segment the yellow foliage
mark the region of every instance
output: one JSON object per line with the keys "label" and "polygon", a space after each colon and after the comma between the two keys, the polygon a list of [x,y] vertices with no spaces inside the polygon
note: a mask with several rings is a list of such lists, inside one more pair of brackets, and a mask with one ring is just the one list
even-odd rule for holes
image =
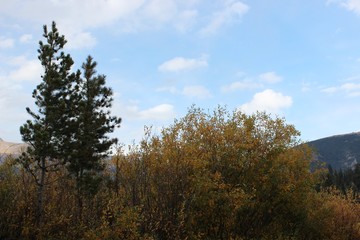
{"label": "yellow foliage", "polygon": [[330,189],[329,191],[325,191],[313,196],[312,201],[313,204],[312,209],[314,211],[309,212],[309,221],[312,227],[316,228],[319,239],[340,240],[345,240],[360,239],[360,205],[353,198],[353,193],[349,192],[346,197],[344,196],[334,189]]}
{"label": "yellow foliage", "polygon": [[292,125],[286,124],[284,119],[261,113],[257,113],[249,116],[237,111],[231,113],[220,106],[211,113],[192,106],[187,115],[165,128],[158,134],[153,134],[151,128],[146,128],[144,139],[137,145],[130,146],[126,154],[122,146],[118,148],[117,154],[108,162],[99,191],[96,195],[84,198],[81,219],[77,214],[76,182],[69,177],[65,167],[59,168],[59,172],[48,172],[44,192],[44,221],[42,226],[34,225],[36,202],[36,185],[31,175],[13,161],[3,163],[0,168],[0,239],[182,239],[327,239],[331,240],[360,239],[360,208],[358,203],[351,198],[352,194],[342,197],[334,191],[315,192],[315,186],[319,180],[318,173],[310,172],[310,162],[312,155],[310,149],[299,140],[299,133]]}

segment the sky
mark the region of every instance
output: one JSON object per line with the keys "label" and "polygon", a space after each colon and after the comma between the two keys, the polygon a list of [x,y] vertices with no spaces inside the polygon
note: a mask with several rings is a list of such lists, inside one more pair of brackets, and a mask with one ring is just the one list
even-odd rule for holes
{"label": "sky", "polygon": [[136,143],[144,136],[144,126],[153,126],[155,132],[171,124],[175,118],[182,118],[192,105],[211,111],[219,105],[227,107],[230,111],[239,110],[250,115],[256,111],[265,111],[271,115],[285,118],[287,123],[292,124],[300,131],[302,140],[309,141],[329,136],[360,131],[360,0],[162,0],[0,0],[0,139],[11,142],[21,142],[19,127],[31,118],[24,108],[36,109],[31,93],[41,81],[43,70],[37,57],[38,42],[42,40],[43,26],[55,21],[60,32],[69,41],[63,50],[71,55],[75,62],[74,69],[78,69],[89,54],[98,62],[97,73],[106,75],[107,85],[115,91],[112,114],[122,118],[121,127],[112,134],[125,144]]}

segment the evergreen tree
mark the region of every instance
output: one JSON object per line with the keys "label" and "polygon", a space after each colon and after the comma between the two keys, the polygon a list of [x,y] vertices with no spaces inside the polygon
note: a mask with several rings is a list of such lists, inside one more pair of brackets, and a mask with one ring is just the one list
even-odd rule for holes
{"label": "evergreen tree", "polygon": [[38,109],[37,111],[33,111],[29,107],[25,108],[32,118],[32,120],[28,120],[20,129],[23,141],[29,144],[27,151],[19,158],[20,163],[31,173],[35,180],[38,187],[37,194],[37,201],[36,220],[38,224],[42,223],[43,214],[44,188],[46,184],[46,176],[49,171],[55,170],[58,165],[62,163],[61,160],[62,150],[61,146],[65,144],[65,135],[67,127],[67,123],[71,113],[69,106],[73,99],[71,95],[74,90],[75,83],[79,78],[79,73],[70,73],[71,68],[74,63],[70,55],[66,55],[62,50],[66,42],[65,37],[59,34],[54,21],[49,32],[45,24],[44,31],[43,37],[47,40],[45,42],[39,41],[38,57],[44,70],[44,74],[41,76],[42,81],[33,92],[32,96]]}
{"label": "evergreen tree", "polygon": [[112,145],[117,142],[117,138],[111,138],[107,135],[113,132],[115,128],[120,126],[121,118],[116,117],[111,115],[110,109],[113,101],[111,88],[105,87],[106,79],[105,75],[96,75],[96,69],[97,64],[90,55],[82,66],[83,76],[79,84],[77,96],[77,103],[73,105],[77,118],[74,122],[76,130],[71,138],[72,144],[66,155],[70,157],[67,165],[69,173],[76,181],[79,215],[81,219],[82,201],[84,195],[90,196],[97,192],[99,183],[101,179],[101,172],[104,168],[102,162],[109,154],[109,150]]}

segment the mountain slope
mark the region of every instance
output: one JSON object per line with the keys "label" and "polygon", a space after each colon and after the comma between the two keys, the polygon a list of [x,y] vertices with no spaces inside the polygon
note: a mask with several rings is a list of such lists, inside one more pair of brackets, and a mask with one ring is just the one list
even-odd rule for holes
{"label": "mountain slope", "polygon": [[11,155],[15,156],[21,154],[21,152],[25,150],[27,146],[27,144],[23,143],[17,143],[7,142],[3,140],[0,137],[0,158],[7,157],[5,156]]}
{"label": "mountain slope", "polygon": [[353,167],[356,163],[360,163],[360,132],[355,132],[357,133],[353,133],[328,137],[309,142],[308,143],[315,151],[315,155],[317,159],[321,161],[331,165],[335,169],[345,169]]}

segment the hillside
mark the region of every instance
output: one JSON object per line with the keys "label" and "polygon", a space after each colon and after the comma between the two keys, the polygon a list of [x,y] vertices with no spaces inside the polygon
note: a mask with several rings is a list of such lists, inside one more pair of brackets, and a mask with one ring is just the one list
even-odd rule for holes
{"label": "hillside", "polygon": [[15,143],[4,141],[4,140],[0,138],[0,161],[4,156],[13,155],[17,155],[21,153],[20,152],[27,148],[25,147],[28,146],[24,143]]}
{"label": "hillside", "polygon": [[344,169],[353,167],[356,163],[360,163],[360,132],[355,132],[357,133],[353,133],[328,137],[309,142],[308,144],[315,149],[316,158],[321,161],[331,165],[335,169]]}

